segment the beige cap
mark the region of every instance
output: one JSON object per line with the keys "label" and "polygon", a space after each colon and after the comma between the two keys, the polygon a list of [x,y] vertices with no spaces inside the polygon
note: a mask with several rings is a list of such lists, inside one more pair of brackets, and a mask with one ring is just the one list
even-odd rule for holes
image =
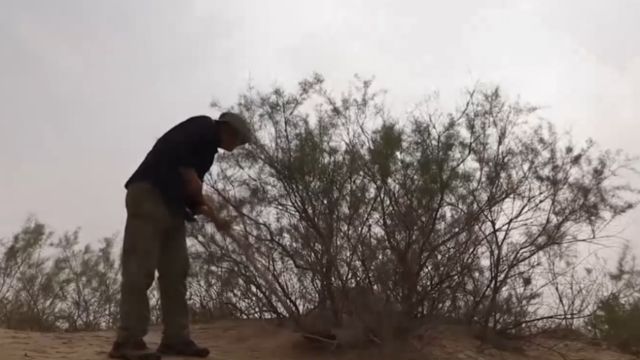
{"label": "beige cap", "polygon": [[219,117],[218,121],[225,122],[232,126],[236,131],[239,137],[240,143],[251,143],[253,140],[253,134],[248,123],[244,117],[239,114],[231,112],[223,112]]}

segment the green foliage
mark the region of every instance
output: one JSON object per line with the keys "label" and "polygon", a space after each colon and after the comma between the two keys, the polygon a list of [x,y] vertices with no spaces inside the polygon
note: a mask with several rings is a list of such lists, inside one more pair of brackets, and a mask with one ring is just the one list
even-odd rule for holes
{"label": "green foliage", "polygon": [[595,310],[589,319],[587,324],[593,334],[598,338],[624,351],[640,355],[640,271],[637,267],[635,257],[631,255],[630,246],[626,243],[619,255],[615,270],[608,275],[612,289],[600,299]]}
{"label": "green foliage", "polygon": [[640,355],[640,298],[628,303],[623,302],[618,296],[612,295],[601,301],[591,320],[591,326],[599,338],[612,345],[624,351]]}
{"label": "green foliage", "polygon": [[369,155],[370,161],[375,168],[380,179],[385,180],[390,178],[395,167],[396,157],[401,149],[402,143],[402,135],[401,130],[397,129],[395,125],[391,124],[383,124],[380,128],[375,130],[372,137],[372,144]]}

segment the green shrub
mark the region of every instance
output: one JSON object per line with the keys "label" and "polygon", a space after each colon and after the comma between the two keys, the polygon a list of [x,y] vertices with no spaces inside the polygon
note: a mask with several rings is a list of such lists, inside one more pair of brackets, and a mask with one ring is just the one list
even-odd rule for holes
{"label": "green shrub", "polygon": [[591,325],[595,333],[600,339],[613,346],[623,351],[631,353],[636,355],[640,354],[640,299],[636,299],[628,302],[622,301],[618,295],[611,295],[601,301],[591,320]]}

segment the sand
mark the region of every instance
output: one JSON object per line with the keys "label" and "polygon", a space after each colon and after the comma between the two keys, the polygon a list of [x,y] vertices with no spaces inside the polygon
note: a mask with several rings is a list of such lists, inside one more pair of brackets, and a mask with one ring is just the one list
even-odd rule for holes
{"label": "sand", "polygon": [[[565,341],[542,338],[534,339],[523,345],[525,354],[508,351],[500,351],[481,344],[462,329],[451,327],[433,329],[412,341],[387,347],[356,351],[334,350],[312,348],[291,330],[260,321],[245,321],[222,321],[209,325],[195,325],[192,330],[194,339],[201,344],[209,347],[212,353],[209,359],[216,360],[289,360],[306,359],[329,360],[337,359],[396,360],[431,360],[444,359],[469,360],[498,359],[515,360],[519,359],[628,360],[636,358],[599,347],[575,341]],[[0,329],[0,360],[46,359],[51,360],[82,360],[107,359],[107,353],[113,340],[114,331],[78,333],[49,333],[23,332]],[[157,346],[160,338],[160,328],[153,327],[146,340],[151,347]],[[163,357],[167,359],[183,359],[179,357]]]}

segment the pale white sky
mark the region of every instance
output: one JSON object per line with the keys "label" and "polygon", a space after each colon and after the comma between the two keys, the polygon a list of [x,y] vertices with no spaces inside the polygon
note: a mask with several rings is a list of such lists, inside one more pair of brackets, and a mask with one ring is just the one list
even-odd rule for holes
{"label": "pale white sky", "polygon": [[[367,0],[277,1],[136,0],[88,1],[0,0],[0,238],[12,235],[30,212],[60,231],[81,226],[83,238],[97,238],[121,231],[125,220],[123,184],[158,136],[174,124],[194,114],[208,113],[212,97],[229,105],[250,80],[261,88],[277,82],[288,86],[314,71],[322,72],[335,92],[342,90],[354,73],[377,76],[377,85],[391,90],[387,99],[399,110],[437,89],[445,100],[457,99],[463,89],[479,80],[502,85],[509,94],[548,108],[541,113],[564,129],[572,129],[578,140],[591,136],[603,145],[640,155],[639,129],[640,101],[640,1],[547,1],[461,0],[444,2]],[[640,247],[640,211],[635,211],[616,225]]]}

